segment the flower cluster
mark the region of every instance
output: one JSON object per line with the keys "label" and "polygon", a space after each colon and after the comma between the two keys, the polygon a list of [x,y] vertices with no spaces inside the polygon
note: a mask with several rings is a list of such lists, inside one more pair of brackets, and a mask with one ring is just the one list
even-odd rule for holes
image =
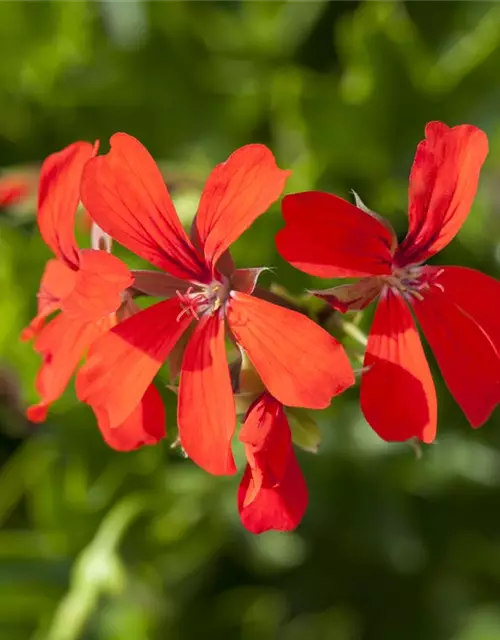
{"label": "flower cluster", "polygon": [[[127,451],[158,442],[166,435],[164,406],[153,378],[166,362],[177,397],[178,440],[187,456],[210,474],[229,475],[237,472],[232,447],[239,409],[235,401],[245,390],[250,366],[253,383],[239,435],[248,462],[238,490],[238,506],[244,526],[252,532],[294,529],[307,507],[307,489],[294,452],[286,408],[322,409],[356,381],[343,345],[309,317],[275,299],[256,285],[263,268],[235,266],[229,246],[281,196],[290,172],[279,169],[269,148],[257,143],[240,148],[209,174],[189,235],[178,218],[161,173],[148,151],[133,137],[119,132],[111,138],[109,153],[98,156],[98,146],[80,141],[50,156],[42,166],[39,185],[38,223],[41,235],[56,257],[48,262],[40,284],[37,315],[23,333],[43,359],[35,384],[41,400],[27,410],[31,421],[43,421],[51,404],[61,395],[75,371],[77,398],[91,406],[104,439],[114,449]],[[450,242],[464,222],[472,203],[487,150],[487,135],[471,125],[450,128],[435,121],[426,127],[426,139],[419,144],[410,177],[408,234],[400,245],[390,223],[366,208],[357,197],[355,205],[328,193],[308,192],[288,195],[281,201],[285,224],[276,238],[278,252],[297,269],[323,278],[348,278],[356,281],[311,293],[342,313],[362,309],[379,298],[366,350],[361,383],[361,409],[372,428],[386,441],[420,440],[429,443],[435,438],[437,419],[436,393],[414,318],[420,323],[450,390],[474,428],[484,423],[500,400],[500,325],[491,311],[491,296],[500,300],[500,283],[466,267],[429,267],[423,263]],[[79,249],[74,238],[75,215],[81,201],[92,220],[91,248]],[[114,240],[156,268],[149,270],[131,270],[110,252]],[[141,309],[135,300],[148,296],[161,300]]]}

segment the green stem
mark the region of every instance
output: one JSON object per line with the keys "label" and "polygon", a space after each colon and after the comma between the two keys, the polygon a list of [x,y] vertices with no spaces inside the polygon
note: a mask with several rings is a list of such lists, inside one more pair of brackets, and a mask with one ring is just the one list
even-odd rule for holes
{"label": "green stem", "polygon": [[339,328],[348,336],[354,340],[363,347],[367,347],[368,338],[361,329],[353,323],[348,321],[341,317],[337,316],[335,320]]}
{"label": "green stem", "polygon": [[[129,495],[116,505],[105,517],[90,544],[81,552],[74,565],[70,589],[61,600],[48,629],[43,636],[44,640],[76,640],[81,637],[86,625],[97,607],[102,593],[114,593],[121,588],[124,574],[118,552],[118,547],[122,538],[132,523],[149,505],[142,495]],[[32,640],[42,640],[39,633]]]}

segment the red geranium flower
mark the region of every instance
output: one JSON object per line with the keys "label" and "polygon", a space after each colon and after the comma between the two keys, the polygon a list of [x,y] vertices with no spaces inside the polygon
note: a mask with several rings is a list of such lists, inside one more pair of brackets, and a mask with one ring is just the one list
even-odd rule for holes
{"label": "red geranium flower", "polygon": [[0,208],[11,206],[19,202],[25,198],[30,194],[32,183],[32,181],[29,176],[20,174],[18,175],[6,175],[0,178]]}
{"label": "red geranium flower", "polygon": [[[24,340],[35,338],[34,349],[43,356],[43,363],[38,374],[36,385],[42,401],[27,410],[29,420],[40,422],[45,420],[50,404],[60,397],[83,356],[94,340],[116,323],[116,310],[126,315],[132,312],[131,299],[123,294],[133,281],[130,271],[120,260],[103,250],[79,249],[75,241],[73,227],[80,196],[80,185],[83,168],[88,160],[96,154],[97,147],[85,142],[77,142],[48,157],[41,167],[38,202],[38,223],[41,235],[56,257],[48,261],[38,293],[38,314],[21,335]],[[138,411],[128,419],[121,429],[111,430],[100,424],[107,443],[116,448],[126,450],[147,442],[156,441],[165,434],[163,405],[159,393],[153,387],[148,390]],[[62,311],[45,325],[46,319],[58,310]]]}
{"label": "red geranium flower", "polygon": [[277,235],[277,247],[282,256],[299,269],[315,276],[361,278],[358,282],[316,293],[342,311],[364,309],[376,296],[380,297],[369,337],[364,362],[366,369],[361,382],[361,407],[368,422],[384,440],[402,441],[415,436],[426,442],[432,442],[436,431],[437,409],[435,389],[412,313],[416,316],[433,351],[447,385],[473,427],[482,426],[500,400],[500,326],[494,300],[500,301],[500,282],[469,268],[423,266],[423,262],[438,252],[450,242],[465,221],[476,192],[480,170],[488,151],[487,136],[474,126],[465,125],[451,128],[437,121],[426,126],[426,139],[419,144],[410,177],[409,198],[409,232],[399,248],[394,232],[388,223],[374,214],[333,195],[311,192],[287,196],[282,203],[286,226]]}
{"label": "red geranium flower", "polygon": [[166,272],[135,272],[135,288],[167,298],[119,324],[93,344],[87,362],[77,376],[77,392],[80,398],[91,405],[100,421],[105,420],[112,428],[128,417],[181,336],[196,322],[184,351],[179,389],[178,418],[180,441],[188,455],[203,468],[214,474],[231,474],[236,471],[231,448],[236,419],[231,381],[225,350],[226,320],[232,337],[248,355],[270,393],[286,405],[326,408],[333,396],[353,384],[353,375],[343,348],[328,334],[305,316],[251,296],[260,269],[236,270],[227,249],[234,240],[279,197],[289,173],[278,168],[271,152],[263,145],[249,145],[238,150],[212,172],[202,194],[194,227],[194,243],[188,238],[177,216],[159,169],[145,148],[131,136],[116,133],[111,139],[111,150],[107,155],[92,159],[86,166],[82,183],[82,201],[92,217],[101,228],[129,249]]}
{"label": "red geranium flower", "polygon": [[243,525],[253,533],[260,533],[268,530],[289,531],[297,527],[306,510],[308,498],[307,487],[293,449],[290,429],[283,405],[265,391],[249,408],[238,438],[243,442],[248,463],[238,491],[238,507]]}

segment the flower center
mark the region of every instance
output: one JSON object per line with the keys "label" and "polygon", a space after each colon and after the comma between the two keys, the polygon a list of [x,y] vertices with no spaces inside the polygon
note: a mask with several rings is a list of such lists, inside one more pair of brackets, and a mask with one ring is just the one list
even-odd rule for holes
{"label": "flower center", "polygon": [[177,321],[185,315],[189,314],[197,320],[204,315],[212,315],[221,308],[229,297],[230,288],[228,279],[223,277],[222,281],[215,280],[208,284],[195,284],[189,288],[184,292],[177,291],[176,293],[181,303],[181,313],[177,316]]}
{"label": "flower center", "polygon": [[424,266],[419,266],[411,265],[403,268],[398,267],[394,267],[391,275],[382,277],[385,284],[397,292],[401,294],[406,298],[415,298],[419,300],[423,300],[422,292],[434,284],[440,288],[443,286],[433,281],[443,272],[439,270],[430,277],[426,274]]}

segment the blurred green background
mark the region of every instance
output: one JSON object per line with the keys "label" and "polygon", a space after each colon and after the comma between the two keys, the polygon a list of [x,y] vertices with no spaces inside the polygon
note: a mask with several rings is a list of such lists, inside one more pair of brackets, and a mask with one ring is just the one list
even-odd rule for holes
{"label": "blurred green background", "polygon": [[[500,636],[500,421],[497,413],[481,431],[472,432],[438,376],[439,438],[418,457],[409,445],[386,445],[372,433],[360,414],[357,389],[346,393],[317,418],[324,436],[318,454],[299,453],[310,491],[309,510],[296,533],[252,536],[241,527],[236,507],[237,478],[212,478],[168,447],[174,437],[175,397],[166,390],[170,438],[158,446],[127,454],[114,453],[103,444],[89,409],[77,404],[72,388],[54,407],[47,424],[36,427],[23,419],[24,406],[35,399],[34,380],[39,361],[30,344],[19,343],[18,334],[34,314],[39,278],[49,253],[37,233],[31,202],[0,213],[0,640],[141,640],[213,638],[303,640],[498,640]],[[415,149],[429,120],[476,124],[487,131],[491,148],[472,213],[459,236],[434,262],[468,265],[499,276],[500,200],[500,2],[155,2],[99,0],[89,2],[0,2],[0,166],[5,170],[38,163],[49,154],[78,139],[101,139],[104,152],[110,135],[120,129],[138,137],[160,161],[184,222],[189,222],[208,171],[238,146],[254,141],[270,144],[282,167],[294,169],[287,191],[320,188],[348,197],[354,188],[371,208],[389,217],[401,235],[406,231],[407,178]],[[275,266],[262,282],[277,281],[298,295],[313,280],[285,265],[274,252],[273,237],[281,222],[277,205],[237,242],[234,253],[239,266]]]}

